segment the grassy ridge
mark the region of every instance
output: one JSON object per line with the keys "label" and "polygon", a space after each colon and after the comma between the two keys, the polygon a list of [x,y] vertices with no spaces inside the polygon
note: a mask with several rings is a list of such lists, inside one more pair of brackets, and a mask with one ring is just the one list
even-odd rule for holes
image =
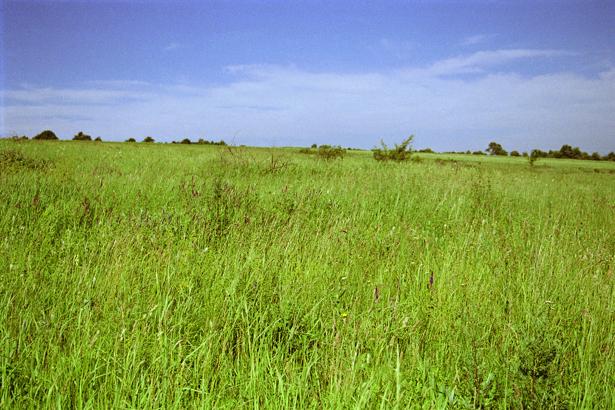
{"label": "grassy ridge", "polygon": [[382,164],[357,151],[342,160],[327,162],[286,150],[135,144],[1,142],[0,233],[0,407],[157,407],[448,407],[614,407],[615,382],[615,177],[613,164],[584,167],[544,160],[531,167],[526,162],[478,158],[479,163],[428,155],[420,163]]}

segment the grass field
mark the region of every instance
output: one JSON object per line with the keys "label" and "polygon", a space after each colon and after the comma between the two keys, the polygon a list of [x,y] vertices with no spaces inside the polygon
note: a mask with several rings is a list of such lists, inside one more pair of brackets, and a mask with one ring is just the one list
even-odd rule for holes
{"label": "grass field", "polygon": [[532,168],[525,159],[420,154],[422,161],[379,164],[366,152],[351,151],[343,160],[323,161],[291,149],[262,149],[150,144],[0,141],[0,407],[115,408],[479,408],[615,408],[615,163],[539,159]]}

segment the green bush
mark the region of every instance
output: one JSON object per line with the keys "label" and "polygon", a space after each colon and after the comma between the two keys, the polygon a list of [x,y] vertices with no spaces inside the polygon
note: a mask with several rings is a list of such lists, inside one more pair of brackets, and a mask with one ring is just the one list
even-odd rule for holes
{"label": "green bush", "polygon": [[57,140],[59,139],[53,131],[49,130],[45,130],[32,138],[35,140]]}
{"label": "green bush", "polygon": [[153,138],[149,136],[148,136],[142,141],[145,143],[151,143],[155,142],[154,138]]}
{"label": "green bush", "polygon": [[74,141],[90,141],[92,140],[91,136],[87,135],[80,131],[80,132],[76,134],[73,138]]}
{"label": "green bush", "polygon": [[317,150],[316,154],[318,158],[329,160],[332,159],[343,158],[347,151],[340,146],[320,145]]}
{"label": "green bush", "polygon": [[401,144],[395,144],[395,147],[393,149],[389,149],[385,143],[381,141],[381,148],[375,148],[372,150],[374,159],[378,161],[395,161],[399,162],[404,161],[410,159],[411,153],[412,153],[411,144],[414,138],[414,135],[410,135],[409,137],[403,140]]}

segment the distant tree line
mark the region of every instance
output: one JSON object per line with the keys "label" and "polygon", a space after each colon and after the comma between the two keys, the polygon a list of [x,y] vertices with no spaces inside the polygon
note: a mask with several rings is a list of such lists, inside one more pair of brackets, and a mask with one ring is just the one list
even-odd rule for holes
{"label": "distant tree line", "polygon": [[[556,158],[604,161],[615,161],[615,152],[611,151],[606,156],[594,151],[591,155],[577,147],[565,144],[558,150],[545,151],[538,149],[534,149],[530,153],[513,150],[509,154],[499,143],[491,141],[485,151],[449,151],[444,153],[456,154],[504,156],[519,157],[527,157],[531,163],[541,158]],[[414,136],[411,136],[391,149],[381,142],[381,147],[372,149],[374,158],[380,161],[402,161],[408,159],[412,153],[411,144]],[[319,146],[314,144],[309,148],[304,148],[299,151],[305,153],[313,153],[323,158],[340,158],[344,156],[347,150],[339,146],[333,146],[324,144]],[[180,141],[172,141],[173,144],[194,144],[227,146],[226,142],[222,140],[218,141],[208,140],[201,138],[193,143],[189,138],[185,138]],[[50,130],[45,130],[31,138],[35,140],[58,140],[57,134]],[[93,140],[91,136],[81,131],[73,136],[73,141],[91,141],[102,142],[102,137],[97,137]],[[20,136],[16,135],[9,138],[15,141],[25,141],[29,138],[24,135]],[[430,148],[424,148],[413,152],[422,153],[436,153]],[[142,142],[147,143],[155,143],[154,137],[146,136]],[[131,137],[124,142],[136,142],[136,138]]]}
{"label": "distant tree line", "polygon": [[221,140],[217,142],[213,141],[214,140],[211,141],[201,138],[197,141],[196,142],[192,142],[189,138],[185,138],[178,142],[176,141],[172,141],[172,144],[190,144],[211,145],[216,145],[225,146],[227,145],[225,141]]}
{"label": "distant tree line", "polygon": [[[485,152],[483,151],[450,151],[444,153],[474,155],[487,155],[500,156],[523,157],[532,158],[535,160],[540,158],[573,159],[604,161],[615,161],[615,152],[610,152],[606,155],[601,155],[597,152],[589,153],[583,151],[578,147],[573,147],[567,144],[563,145],[559,150],[555,150],[543,151],[539,149],[535,149],[530,152],[521,152],[514,150],[509,153],[498,142],[490,142]],[[419,151],[429,152],[428,149]]]}

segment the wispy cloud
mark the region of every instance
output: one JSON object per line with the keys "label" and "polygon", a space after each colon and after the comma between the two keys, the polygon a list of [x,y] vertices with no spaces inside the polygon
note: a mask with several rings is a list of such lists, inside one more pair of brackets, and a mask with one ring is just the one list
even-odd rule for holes
{"label": "wispy cloud", "polygon": [[[509,149],[556,148],[565,143],[579,145],[588,150],[613,151],[615,138],[615,69],[606,70],[594,77],[564,72],[530,76],[517,74],[513,70],[489,72],[487,68],[500,64],[562,55],[562,51],[519,49],[486,51],[439,61],[427,67],[409,67],[404,70],[358,73],[328,72],[311,72],[295,66],[247,65],[227,67],[234,77],[229,83],[205,87],[199,84],[165,85],[143,84],[130,88],[109,84],[103,87],[78,89],[32,88],[6,91],[6,128],[30,135],[49,127],[61,135],[70,136],[80,129],[107,138],[123,139],[130,136],[154,135],[157,139],[184,136],[202,137],[211,136],[232,140],[238,129],[242,130],[238,143],[268,145],[273,141],[299,145],[328,142],[354,146],[372,147],[381,137],[392,142],[410,133],[417,134],[417,145],[440,149],[484,149],[489,140],[496,139]],[[474,77],[449,75],[462,72],[479,72]]]}
{"label": "wispy cloud", "polygon": [[463,46],[472,46],[484,43],[490,39],[494,37],[494,35],[490,34],[475,34],[477,35],[473,35],[465,37],[460,43]]}
{"label": "wispy cloud", "polygon": [[561,50],[539,49],[499,49],[501,50],[481,51],[468,55],[459,56],[439,61],[430,66],[427,70],[431,75],[447,75],[483,72],[490,67],[516,61],[516,60],[557,57],[570,56],[575,54],[568,51]]}

